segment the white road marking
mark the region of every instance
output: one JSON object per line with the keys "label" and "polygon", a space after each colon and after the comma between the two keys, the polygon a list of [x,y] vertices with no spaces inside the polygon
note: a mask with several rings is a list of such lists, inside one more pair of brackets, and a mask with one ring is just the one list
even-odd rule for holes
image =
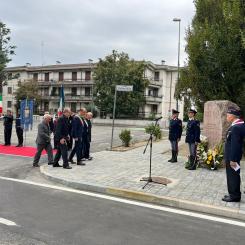
{"label": "white road marking", "polygon": [[14,222],[0,217],[0,223],[8,226],[16,226],[18,225]]}
{"label": "white road marking", "polygon": [[0,177],[0,179],[5,180],[7,180],[15,182],[28,184],[36,186],[48,188],[58,190],[74,193],[80,194],[112,201],[128,204],[136,206],[143,207],[151,209],[158,210],[171,213],[198,218],[210,221],[228,224],[243,227],[245,227],[245,222],[233,220],[231,219],[218,217],[189,211],[181,210],[173,208],[156,205],[152,204],[144,203],[136,201],[129,200],[117,197],[114,197],[103,194],[99,194],[91,192],[83,191],[78,190],[69,188],[52,185],[46,184],[37,183],[30,181],[11,178],[4,177]]}

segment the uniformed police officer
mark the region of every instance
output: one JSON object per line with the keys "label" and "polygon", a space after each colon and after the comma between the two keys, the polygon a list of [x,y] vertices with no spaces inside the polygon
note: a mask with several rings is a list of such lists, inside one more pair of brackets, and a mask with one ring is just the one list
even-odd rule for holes
{"label": "uniformed police officer", "polygon": [[13,117],[12,112],[11,110],[7,110],[7,115],[5,115],[3,119],[4,121],[4,134],[5,144],[3,145],[7,146],[11,145],[11,137],[12,133]]}
{"label": "uniformed police officer", "polygon": [[227,121],[231,123],[231,125],[227,132],[225,146],[225,159],[226,167],[227,185],[229,194],[224,196],[223,201],[228,202],[240,202],[241,198],[240,183],[240,161],[242,157],[242,150],[245,137],[245,125],[244,121],[240,119],[241,111],[233,107],[229,107],[227,113]]}
{"label": "uniformed police officer", "polygon": [[189,163],[188,170],[195,170],[196,168],[196,154],[197,146],[200,141],[200,123],[199,121],[195,119],[195,114],[196,116],[197,111],[193,109],[191,109],[188,111],[188,115],[189,119],[187,124],[186,137],[185,142],[188,143],[189,149],[189,154],[190,152],[189,159]]}
{"label": "uniformed police officer", "polygon": [[23,145],[23,128],[22,128],[20,115],[19,114],[16,118],[15,123],[16,128],[16,132],[18,140],[18,145],[15,146],[17,147],[22,147]]}
{"label": "uniformed police officer", "polygon": [[167,162],[177,162],[178,150],[178,142],[180,141],[182,133],[182,121],[178,118],[179,114],[179,111],[173,109],[172,112],[172,119],[170,120],[169,131],[169,139],[171,144],[172,154],[172,158]]}

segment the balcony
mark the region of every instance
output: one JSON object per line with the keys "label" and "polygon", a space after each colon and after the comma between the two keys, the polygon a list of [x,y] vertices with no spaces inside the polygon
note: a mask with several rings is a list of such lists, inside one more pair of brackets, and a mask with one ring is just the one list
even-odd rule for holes
{"label": "balcony", "polygon": [[[79,95],[69,94],[65,94],[65,101],[70,102],[88,102],[92,101],[92,95]],[[49,96],[42,96],[42,100],[47,100],[55,102],[58,102],[60,98],[60,96],[58,95],[51,95]]]}
{"label": "balcony", "polygon": [[151,79],[149,85],[149,86],[154,85],[152,86],[162,87],[163,83],[163,80],[157,80]]}
{"label": "balcony", "polygon": [[156,104],[157,102],[157,104],[162,103],[162,96],[149,96],[145,95],[146,101],[146,103],[152,103]]}
{"label": "balcony", "polygon": [[40,80],[37,81],[39,86],[42,87],[47,87],[51,86],[56,87],[54,86],[58,87],[62,85],[66,86],[81,85],[89,85],[91,86],[95,83],[94,82],[93,80],[87,80],[83,79],[73,80],[65,79],[67,80],[59,81],[52,80],[48,81]]}

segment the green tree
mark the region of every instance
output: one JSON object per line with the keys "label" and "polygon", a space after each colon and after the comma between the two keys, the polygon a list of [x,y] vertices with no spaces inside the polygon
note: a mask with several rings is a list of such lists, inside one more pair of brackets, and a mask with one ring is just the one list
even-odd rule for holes
{"label": "green tree", "polygon": [[143,61],[141,62],[135,61],[129,58],[128,54],[124,53],[119,53],[116,51],[112,51],[112,54],[107,56],[103,59],[100,59],[94,73],[95,87],[94,86],[95,103],[98,108],[103,111],[107,114],[112,114],[115,89],[115,85],[133,85],[133,92],[117,92],[117,98],[116,117],[124,115],[131,116],[136,116],[138,113],[140,107],[144,105],[145,101],[144,93],[145,89],[149,82],[144,76],[145,67],[146,65]]}
{"label": "green tree", "polygon": [[16,107],[17,111],[20,107],[20,101],[26,99],[31,99],[35,101],[35,112],[41,100],[41,97],[38,92],[39,91],[38,87],[38,83],[36,81],[32,80],[27,80],[29,81],[23,81],[20,85],[16,92],[15,93],[15,98],[17,102]]}
{"label": "green tree", "polygon": [[180,95],[189,93],[190,98],[195,102],[198,107],[202,110],[205,102],[209,100],[230,100],[236,103],[242,107],[243,111],[245,111],[245,31],[245,0],[195,0],[196,13],[192,21],[192,25],[186,30],[186,39],[187,41],[186,50],[188,57],[186,66],[182,69],[180,79],[176,89],[176,96],[180,98]]}
{"label": "green tree", "polygon": [[10,36],[10,29],[5,26],[7,25],[0,21],[0,95],[2,92],[2,84],[7,78],[7,74],[5,71],[6,66],[11,60],[10,56],[13,55],[14,55],[14,51],[16,47],[10,44],[11,39]]}

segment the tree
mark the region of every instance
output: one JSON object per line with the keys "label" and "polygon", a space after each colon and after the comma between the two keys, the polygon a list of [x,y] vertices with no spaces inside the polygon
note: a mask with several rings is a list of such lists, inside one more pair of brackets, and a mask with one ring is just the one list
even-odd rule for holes
{"label": "tree", "polygon": [[180,79],[176,89],[176,97],[186,94],[190,91],[191,98],[202,111],[204,103],[209,100],[230,100],[236,103],[242,107],[243,111],[245,111],[245,41],[245,0],[195,0],[196,14],[192,21],[192,25],[187,29],[186,36],[187,43],[186,50],[188,56],[187,63],[181,72]]}
{"label": "tree", "polygon": [[116,51],[112,51],[112,54],[107,56],[103,59],[100,59],[94,73],[95,87],[94,86],[95,103],[98,108],[106,114],[112,114],[115,89],[115,85],[133,85],[133,92],[117,92],[117,102],[116,113],[117,117],[121,115],[122,116],[134,116],[138,115],[139,108],[144,105],[145,101],[144,93],[145,89],[149,82],[144,76],[144,73],[146,65],[143,61],[141,62],[136,61],[129,59],[129,56],[125,53],[119,53]]}
{"label": "tree", "polygon": [[16,106],[17,111],[20,107],[20,101],[26,99],[30,99],[35,101],[35,108],[37,108],[40,103],[41,99],[41,97],[38,92],[39,91],[38,87],[38,83],[36,81],[32,80],[27,80],[29,81],[23,81],[20,85],[16,92],[15,93],[15,98],[17,102]]}
{"label": "tree", "polygon": [[5,71],[6,66],[11,60],[10,56],[15,54],[14,51],[16,47],[12,45],[10,45],[11,38],[10,37],[10,29],[5,26],[7,25],[0,21],[0,95],[2,92],[2,84],[7,78],[7,74]]}

